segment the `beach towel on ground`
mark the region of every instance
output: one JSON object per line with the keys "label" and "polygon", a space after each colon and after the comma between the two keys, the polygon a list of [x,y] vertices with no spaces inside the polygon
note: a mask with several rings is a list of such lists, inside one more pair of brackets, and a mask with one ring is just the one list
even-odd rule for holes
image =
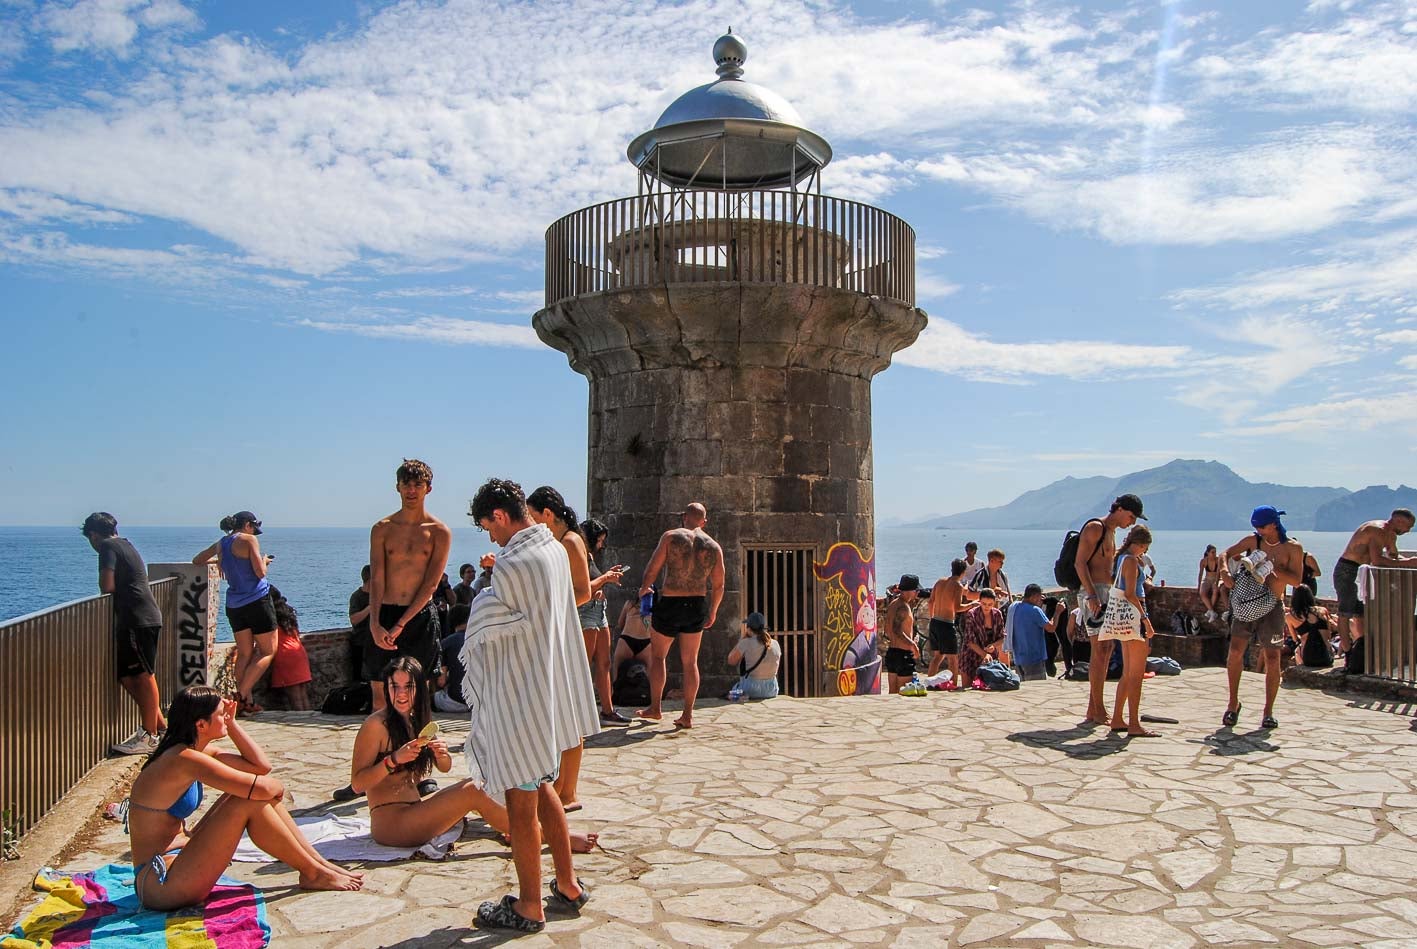
{"label": "beach towel on ground", "polygon": [[466,671],[463,693],[472,708],[466,754],[469,775],[493,798],[503,802],[506,790],[534,782],[557,771],[561,752],[600,732],[597,708],[577,612],[566,551],[545,526],[538,524],[517,532],[499,554],[490,587],[474,600],[461,655]]}
{"label": "beach towel on ground", "polygon": [[[376,842],[370,834],[370,822],[367,816],[307,815],[294,819],[304,836],[325,859],[335,862],[361,861],[370,862],[388,862],[410,858],[416,854],[432,860],[443,860],[462,833],[464,825],[461,821],[451,829],[420,848],[387,847]],[[248,835],[243,837],[232,859],[236,862],[269,863],[273,859],[254,845]]]}
{"label": "beach towel on ground", "polygon": [[142,909],[133,887],[135,873],[130,865],[112,864],[93,871],[65,876],[47,868],[35,877],[34,888],[47,894],[37,907],[21,917],[8,937],[0,941],[2,949],[40,949],[99,946],[111,949],[254,949],[270,944],[270,932],[261,891],[252,885],[222,876],[203,904],[165,912]]}

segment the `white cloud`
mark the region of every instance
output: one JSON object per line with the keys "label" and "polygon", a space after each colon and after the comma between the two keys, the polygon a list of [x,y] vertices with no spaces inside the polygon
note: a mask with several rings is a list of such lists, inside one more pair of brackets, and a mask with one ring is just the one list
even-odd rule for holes
{"label": "white cloud", "polygon": [[1191,352],[1184,346],[1151,346],[1080,340],[1045,340],[1023,343],[998,342],[972,332],[952,322],[934,317],[914,345],[893,357],[896,363],[964,377],[971,380],[1025,385],[1045,378],[1088,379],[1100,378],[1119,379],[1134,375],[1178,370],[1185,365]]}
{"label": "white cloud", "polygon": [[401,322],[368,323],[310,319],[296,320],[297,325],[328,332],[349,333],[379,339],[418,340],[452,344],[539,349],[546,348],[530,326],[431,316]]}
{"label": "white cloud", "polygon": [[126,56],[142,28],[155,31],[176,28],[193,28],[199,23],[196,15],[178,0],[72,0],[72,2],[50,2],[38,14],[39,27],[50,35],[50,41],[56,52],[91,49]]}
{"label": "white cloud", "polygon": [[24,190],[0,190],[0,215],[7,215],[21,222],[29,224],[45,222],[66,222],[78,224],[108,224],[131,223],[137,220],[134,216],[120,212],[75,203],[53,195]]}
{"label": "white cloud", "polygon": [[1417,108],[1417,30],[1411,27],[1417,15],[1410,0],[1373,4],[1358,9],[1346,4],[1311,4],[1312,12],[1334,12],[1335,21],[1309,29],[1271,30],[1233,48],[1199,57],[1189,68],[1210,95],[1262,106],[1276,98],[1290,105],[1339,107],[1372,113],[1390,113],[1409,117]]}
{"label": "white cloud", "polygon": [[1290,129],[1267,142],[1240,147],[1203,146],[1169,149],[1153,158],[1143,170],[1134,170],[1145,157],[1115,145],[1099,152],[1070,146],[1047,152],[1001,153],[968,157],[947,153],[914,166],[921,175],[973,187],[1059,228],[1085,230],[1117,244],[1214,244],[1230,241],[1263,241],[1320,231],[1359,215],[1381,211],[1385,203],[1407,198],[1417,180],[1417,166],[1405,141],[1392,142],[1376,130],[1335,127],[1300,132]]}
{"label": "white cloud", "polygon": [[1417,420],[1417,400],[1402,397],[1400,393],[1389,392],[1344,399],[1326,400],[1258,415],[1250,424],[1234,427],[1231,433],[1241,435],[1282,435],[1295,433],[1320,434],[1324,432],[1367,431],[1382,427],[1387,429],[1406,443],[1406,435]]}

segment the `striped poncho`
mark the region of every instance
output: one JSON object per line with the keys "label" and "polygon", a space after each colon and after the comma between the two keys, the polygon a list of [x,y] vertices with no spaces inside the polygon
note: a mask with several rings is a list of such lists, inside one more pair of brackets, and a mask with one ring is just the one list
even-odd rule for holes
{"label": "striped poncho", "polygon": [[507,789],[535,781],[556,771],[562,751],[599,732],[597,708],[575,603],[567,553],[546,526],[538,524],[516,533],[498,555],[490,587],[474,599],[461,656],[465,668],[464,695],[471,708],[471,730],[465,749],[470,776],[499,802]]}

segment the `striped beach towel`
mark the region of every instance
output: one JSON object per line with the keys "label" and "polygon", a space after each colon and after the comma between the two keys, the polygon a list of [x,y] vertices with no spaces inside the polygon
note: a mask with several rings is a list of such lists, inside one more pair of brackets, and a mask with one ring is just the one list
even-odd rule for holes
{"label": "striped beach towel", "polygon": [[538,524],[515,533],[498,556],[490,587],[473,601],[461,657],[466,669],[464,692],[470,706],[471,731],[465,747],[469,774],[495,799],[502,800],[507,789],[534,782],[556,771],[561,752],[600,732],[597,708],[576,607],[566,551],[545,526]]}
{"label": "striped beach towel", "polygon": [[2,949],[42,949],[98,946],[125,949],[257,949],[269,944],[271,931],[267,922],[263,895],[255,886],[222,876],[202,904],[165,912],[142,909],[134,889],[134,870],[130,865],[112,864],[93,871],[64,876],[46,868],[35,879],[34,888],[47,894],[37,907],[22,917],[8,936],[0,940]]}

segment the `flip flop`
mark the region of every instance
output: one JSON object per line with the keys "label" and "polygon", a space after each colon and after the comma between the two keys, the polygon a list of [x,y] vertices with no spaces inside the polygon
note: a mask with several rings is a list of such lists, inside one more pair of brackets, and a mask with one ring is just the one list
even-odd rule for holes
{"label": "flip flop", "polygon": [[1140,738],[1144,739],[1151,738],[1158,738],[1163,737],[1162,733],[1146,730],[1144,731],[1137,733],[1128,732],[1125,737],[1130,738]]}
{"label": "flip flop", "polygon": [[550,895],[546,900],[546,906],[548,910],[564,914],[579,915],[581,909],[589,899],[589,891],[578,877],[576,882],[581,891],[580,895],[573,900],[565,896],[558,888],[554,879],[550,883]]}
{"label": "flip flop", "polygon": [[1271,730],[1279,728],[1279,721],[1271,715],[1263,717],[1261,724],[1261,728]]}
{"label": "flip flop", "polygon": [[546,927],[544,921],[529,919],[520,915],[514,908],[516,897],[508,893],[499,902],[485,901],[480,905],[476,915],[476,921],[479,927],[493,929],[506,929],[524,933],[538,933]]}
{"label": "flip flop", "polygon": [[1139,716],[1141,721],[1145,723],[1180,724],[1179,719],[1164,716],[1147,714],[1144,713]]}
{"label": "flip flop", "polygon": [[563,805],[563,811],[566,813],[572,813],[583,809],[583,804],[580,802],[574,802]]}
{"label": "flip flop", "polygon": [[1222,717],[1222,725],[1226,727],[1232,727],[1237,724],[1239,713],[1242,707],[1238,702],[1234,710],[1227,710]]}

